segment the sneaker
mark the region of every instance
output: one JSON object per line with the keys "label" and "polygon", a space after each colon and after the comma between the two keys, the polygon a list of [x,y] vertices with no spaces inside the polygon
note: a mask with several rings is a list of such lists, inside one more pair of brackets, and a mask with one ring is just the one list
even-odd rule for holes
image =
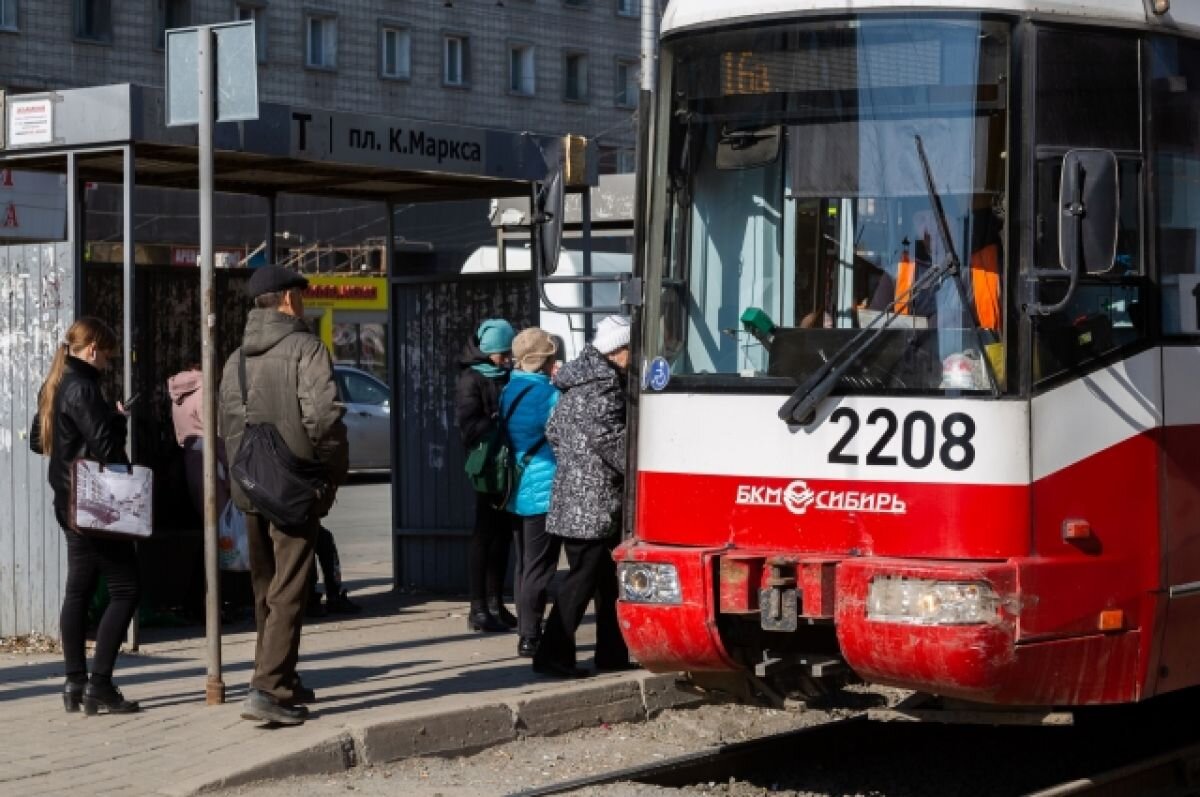
{"label": "sneaker", "polygon": [[320,593],[315,592],[310,594],[306,604],[305,616],[311,618],[320,618],[325,617],[327,613],[325,605],[322,602]]}
{"label": "sneaker", "polygon": [[248,720],[292,726],[302,724],[307,718],[309,713],[307,708],[302,705],[286,706],[271,696],[259,690],[251,688],[247,697],[242,705],[241,717]]}
{"label": "sneaker", "polygon": [[325,606],[330,613],[341,614],[360,614],[363,608],[349,599],[347,592],[343,589],[338,593],[327,598]]}
{"label": "sneaker", "polygon": [[293,692],[292,702],[296,704],[308,704],[316,702],[317,698],[314,690],[304,685],[298,675],[292,686],[292,694]]}

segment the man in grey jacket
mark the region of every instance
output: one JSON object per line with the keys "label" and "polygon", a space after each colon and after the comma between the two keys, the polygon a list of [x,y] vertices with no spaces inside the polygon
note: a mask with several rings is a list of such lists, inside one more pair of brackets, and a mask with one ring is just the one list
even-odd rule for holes
{"label": "man in grey jacket", "polygon": [[[303,291],[308,281],[297,273],[271,264],[257,269],[245,288],[255,305],[247,320],[241,349],[234,352],[225,365],[220,388],[220,435],[225,439],[228,462],[235,462],[247,420],[273,423],[294,455],[324,463],[334,486],[344,481],[348,466],[348,449],[343,407],[338,404],[329,351],[309,330],[303,317]],[[231,485],[234,503],[245,512],[257,632],[254,672],[242,711],[243,718],[289,725],[301,724],[307,716],[305,704],[316,698],[301,682],[296,671],[302,623],[320,518],[330,506],[318,506],[302,526],[282,529],[260,516],[235,481]],[[243,405],[238,360],[243,349],[246,355],[247,403]]]}

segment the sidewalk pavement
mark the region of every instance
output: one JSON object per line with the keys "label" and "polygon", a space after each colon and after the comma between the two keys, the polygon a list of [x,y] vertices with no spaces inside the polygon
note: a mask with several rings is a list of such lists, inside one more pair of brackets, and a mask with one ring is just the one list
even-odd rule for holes
{"label": "sidewalk pavement", "polygon": [[[674,677],[635,671],[564,682],[535,675],[527,659],[516,657],[516,634],[468,632],[463,603],[398,597],[380,586],[354,595],[367,608],[363,615],[309,621],[301,643],[300,674],[319,696],[308,722],[296,728],[268,728],[240,718],[239,709],[252,668],[254,634],[251,622],[225,627],[223,650],[227,703],[213,707],[204,706],[205,646],[202,627],[179,632],[146,631],[139,652],[121,654],[114,678],[129,699],[139,700],[145,710],[132,716],[65,714],[61,701],[63,670],[60,656],[0,654],[0,795],[187,795],[274,777],[329,773],[416,755],[473,751],[522,736],[553,734],[606,722],[637,721],[664,708],[693,702],[697,699],[674,688]],[[591,625],[581,628],[580,644],[591,646]],[[581,647],[581,665],[590,664],[590,647]]]}

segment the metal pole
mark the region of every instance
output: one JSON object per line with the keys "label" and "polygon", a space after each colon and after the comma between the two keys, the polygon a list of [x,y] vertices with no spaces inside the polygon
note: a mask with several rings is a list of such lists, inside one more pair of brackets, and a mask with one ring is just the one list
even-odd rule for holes
{"label": "metal pole", "polygon": [[[123,148],[123,395],[128,398],[135,393],[133,369],[135,360],[134,349],[135,319],[136,305],[134,299],[135,281],[134,220],[135,214],[134,199],[135,179],[133,145],[128,145]],[[128,632],[128,644],[131,651],[137,651],[139,647],[140,627],[138,612],[135,611]],[[135,462],[136,446],[135,424],[131,415],[127,430],[127,444],[130,460]]]}
{"label": "metal pole", "polygon": [[222,704],[226,697],[221,672],[220,599],[218,556],[217,458],[216,409],[215,289],[213,239],[213,140],[215,108],[214,51],[215,41],[211,28],[202,25],[199,29],[199,196],[202,348],[203,411],[204,554],[207,590],[206,595],[207,673],[205,693],[207,705]]}
{"label": "metal pole", "polygon": [[277,195],[273,193],[267,196],[268,209],[267,214],[267,235],[266,246],[264,254],[266,264],[271,265],[276,264],[276,243],[275,241],[277,233]]}
{"label": "metal pole", "polygon": [[[590,186],[586,186],[581,195],[582,270],[582,276],[589,277],[593,275],[591,222],[592,218],[592,190]],[[594,314],[584,314],[585,332],[585,340],[591,340],[594,333]],[[584,282],[583,287],[583,305],[590,307],[593,303],[593,284]]]}

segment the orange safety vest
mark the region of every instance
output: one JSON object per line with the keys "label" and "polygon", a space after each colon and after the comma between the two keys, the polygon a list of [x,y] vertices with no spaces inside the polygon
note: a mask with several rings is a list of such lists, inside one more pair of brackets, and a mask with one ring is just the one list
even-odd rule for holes
{"label": "orange safety vest", "polygon": [[910,258],[907,250],[903,250],[896,272],[894,297],[898,300],[893,311],[901,315],[910,315],[912,311],[912,296],[908,295],[915,280],[916,270],[915,264]]}
{"label": "orange safety vest", "polygon": [[972,254],[970,266],[973,297],[978,320],[982,328],[990,329],[1000,333],[1002,322],[999,256],[999,245],[990,244]]}

